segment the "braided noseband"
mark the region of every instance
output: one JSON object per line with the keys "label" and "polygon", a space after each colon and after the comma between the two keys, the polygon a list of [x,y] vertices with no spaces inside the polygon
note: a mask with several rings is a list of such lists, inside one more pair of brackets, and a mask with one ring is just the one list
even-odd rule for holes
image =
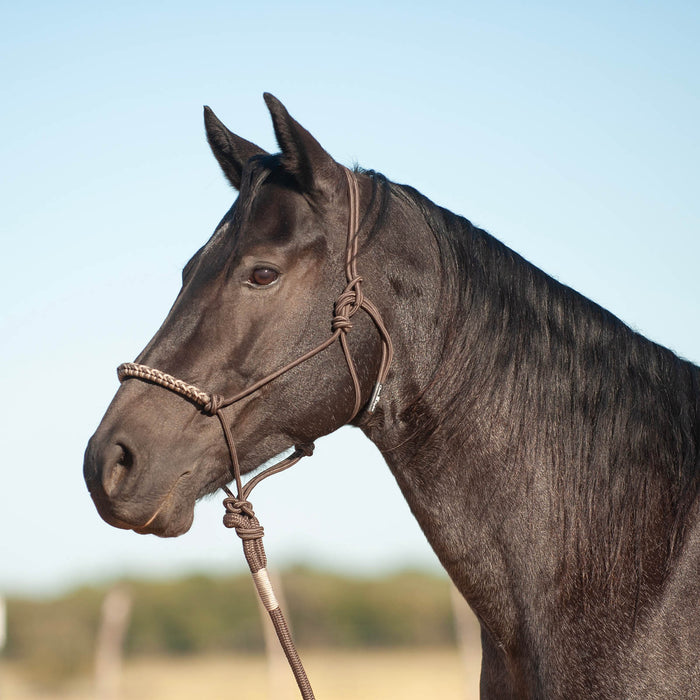
{"label": "braided noseband", "polygon": [[351,421],[361,409],[361,393],[359,381],[347,342],[347,334],[352,328],[352,318],[361,308],[369,315],[379,332],[382,343],[382,356],[376,383],[366,410],[370,413],[374,412],[393,357],[393,348],[391,339],[376,306],[363,295],[362,279],[357,272],[357,260],[359,224],[359,189],[356,177],[350,170],[343,168],[348,183],[349,217],[345,264],[346,287],[335,302],[331,326],[332,334],[322,343],[291,362],[229,398],[211,394],[157,369],[134,363],[123,363],[117,370],[120,383],[132,377],[161,386],[193,402],[207,415],[217,417],[220,422],[229,453],[237,491],[236,496],[226,487],[224,526],[235,529],[242,541],[244,553],[260,597],[271,618],[304,700],[313,700],[314,695],[272,588],[266,568],[266,556],[262,542],[263,530],[248,499],[251,491],[259,482],[294,465],[304,456],[311,456],[314,448],[313,443],[297,445],[291,455],[252,478],[244,485],[241,478],[240,467],[231,430],[223,413],[224,409],[256,391],[283,374],[331,346],[337,339],[340,343],[353,384],[355,397],[354,406],[347,422]]}

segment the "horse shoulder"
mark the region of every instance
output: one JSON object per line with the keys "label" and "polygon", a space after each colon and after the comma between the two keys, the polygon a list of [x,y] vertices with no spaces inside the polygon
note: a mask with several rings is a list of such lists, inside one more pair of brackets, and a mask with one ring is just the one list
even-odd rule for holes
{"label": "horse shoulder", "polygon": [[658,602],[637,626],[633,642],[626,655],[628,671],[630,697],[700,697],[700,580],[700,503],[696,502],[690,520],[693,524],[686,536],[685,546],[677,559]]}

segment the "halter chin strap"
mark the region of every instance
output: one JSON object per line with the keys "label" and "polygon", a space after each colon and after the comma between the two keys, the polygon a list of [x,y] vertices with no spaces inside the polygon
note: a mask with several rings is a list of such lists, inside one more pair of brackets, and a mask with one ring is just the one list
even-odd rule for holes
{"label": "halter chin strap", "polygon": [[193,402],[207,415],[218,417],[229,452],[237,492],[235,496],[226,486],[224,525],[235,529],[243,544],[244,553],[249,565],[260,597],[272,620],[304,700],[312,700],[314,696],[271,586],[266,568],[266,558],[262,542],[263,530],[248,499],[251,491],[259,482],[294,465],[303,457],[313,454],[314,443],[297,445],[291,455],[260,473],[243,484],[233,435],[222,410],[243,399],[283,374],[331,346],[337,339],[340,343],[353,384],[355,397],[353,409],[346,422],[350,422],[360,411],[362,404],[360,384],[347,341],[347,335],[352,328],[351,318],[361,309],[370,316],[380,335],[382,346],[382,355],[376,382],[366,409],[371,414],[375,410],[393,358],[393,348],[390,336],[377,308],[363,293],[362,280],[357,271],[359,220],[359,188],[356,176],[348,168],[343,168],[348,184],[349,216],[345,263],[346,286],[334,304],[334,314],[331,324],[332,334],[323,342],[291,362],[229,398],[216,394],[211,394],[159,370],[142,364],[124,363],[117,368],[120,383],[131,377],[153,383],[171,391]]}

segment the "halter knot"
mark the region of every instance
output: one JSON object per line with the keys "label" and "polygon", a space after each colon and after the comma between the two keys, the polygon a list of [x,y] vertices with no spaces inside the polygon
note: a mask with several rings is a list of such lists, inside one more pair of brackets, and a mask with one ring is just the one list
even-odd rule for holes
{"label": "halter knot", "polygon": [[331,324],[332,331],[342,330],[346,332],[352,329],[352,324],[348,316],[336,314],[333,318]]}
{"label": "halter knot", "polygon": [[202,411],[206,414],[210,416],[214,416],[218,411],[221,407],[225,400],[223,396],[216,394],[210,394],[207,401],[202,406]]}
{"label": "halter knot", "polygon": [[[251,503],[247,500],[238,498],[232,495],[227,497],[223,500],[223,504],[228,514],[243,514],[251,518],[255,518],[256,517]],[[228,493],[232,493],[228,490],[227,488]]]}
{"label": "halter knot", "polygon": [[332,320],[331,326],[333,331],[341,330],[347,332],[352,328],[352,324],[350,320],[361,307],[364,301],[364,297],[361,287],[362,278],[357,276],[348,282],[344,290],[335,302],[334,307],[335,314]]}
{"label": "halter knot", "polygon": [[308,457],[312,456],[315,448],[315,446],[313,442],[309,443],[302,443],[294,446],[296,450],[303,453],[303,456]]}
{"label": "halter knot", "polygon": [[223,517],[223,524],[228,528],[235,529],[237,535],[243,540],[257,540],[262,538],[264,534],[264,529],[260,524],[255,514],[249,501],[235,498],[236,497],[227,497],[223,502],[226,512]]}

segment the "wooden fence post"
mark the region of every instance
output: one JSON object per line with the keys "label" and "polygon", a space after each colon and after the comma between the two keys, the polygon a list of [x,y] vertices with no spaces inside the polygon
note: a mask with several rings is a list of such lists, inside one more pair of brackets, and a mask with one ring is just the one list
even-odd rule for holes
{"label": "wooden fence post", "polygon": [[117,584],[108,590],[102,603],[100,627],[98,632],[95,663],[95,676],[96,698],[100,700],[118,700],[120,693],[123,647],[124,638],[129,624],[132,602],[132,596],[123,585]]}
{"label": "wooden fence post", "polygon": [[450,581],[450,592],[459,653],[462,662],[465,696],[469,698],[474,697],[469,685],[473,684],[475,651],[480,648],[480,631],[479,626],[471,609],[454,584]]}

